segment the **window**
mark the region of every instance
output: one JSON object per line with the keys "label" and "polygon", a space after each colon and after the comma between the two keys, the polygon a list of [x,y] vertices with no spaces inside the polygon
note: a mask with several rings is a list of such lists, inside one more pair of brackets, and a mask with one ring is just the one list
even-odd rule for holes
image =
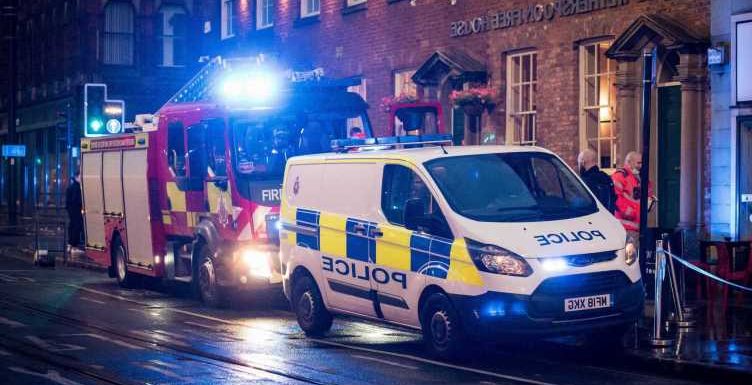
{"label": "window", "polygon": [[181,7],[168,5],[163,7],[160,12],[161,20],[157,23],[158,30],[158,34],[161,44],[159,44],[159,62],[163,66],[181,66],[186,64],[186,54],[185,41],[187,30],[187,18],[185,10]]}
{"label": "window", "polygon": [[234,36],[233,19],[234,0],[222,0],[221,15],[221,39],[226,39]]}
{"label": "window", "polygon": [[404,216],[406,203],[410,200],[419,200],[423,205],[422,218],[432,218],[438,226],[433,226],[430,232],[436,235],[451,238],[451,233],[436,201],[433,197],[428,187],[420,177],[409,168],[399,165],[385,165],[382,188],[382,211],[389,222],[396,225],[406,226]]}
{"label": "window", "polygon": [[582,150],[588,147],[596,151],[601,168],[616,168],[616,156],[615,107],[616,96],[615,85],[616,63],[605,56],[605,52],[610,47],[610,42],[599,42],[580,46],[580,141]]}
{"label": "window", "polygon": [[185,156],[185,144],[183,130],[183,124],[180,122],[173,122],[168,125],[168,150],[167,157],[168,165],[176,177],[182,177],[186,175]]}
{"label": "window", "polygon": [[508,56],[507,64],[507,82],[508,86],[507,97],[507,142],[524,145],[536,145],[536,129],[537,67],[537,52],[527,52]]}
{"label": "window", "polygon": [[227,177],[226,146],[224,128],[224,122],[219,119],[208,121],[207,127],[208,129],[207,152],[208,164],[211,177]]}
{"label": "window", "polygon": [[[352,118],[347,118],[347,129],[351,134],[348,135],[351,137],[361,137],[361,135],[366,133],[363,130],[365,127],[363,123],[362,117],[356,117]],[[366,79],[360,78],[360,85],[350,86],[346,89],[349,91],[360,95],[363,100],[367,100],[366,85]],[[357,127],[361,130],[356,133],[353,129]]]}
{"label": "window", "polygon": [[303,18],[318,15],[320,14],[320,0],[301,0],[301,18]]}
{"label": "window", "polygon": [[416,97],[417,99],[417,88],[416,84],[412,80],[412,76],[415,74],[416,70],[399,70],[394,72],[394,96],[400,96],[402,95]]}
{"label": "window", "polygon": [[274,0],[257,0],[257,10],[256,14],[257,20],[257,29],[263,29],[267,28],[272,27],[274,23],[274,19],[275,7]]}
{"label": "window", "polygon": [[348,7],[366,3],[367,0],[346,0],[346,4]]}
{"label": "window", "polygon": [[117,65],[132,65],[134,56],[134,8],[130,2],[118,1],[110,1],[105,8],[104,38],[103,51],[103,63]]}

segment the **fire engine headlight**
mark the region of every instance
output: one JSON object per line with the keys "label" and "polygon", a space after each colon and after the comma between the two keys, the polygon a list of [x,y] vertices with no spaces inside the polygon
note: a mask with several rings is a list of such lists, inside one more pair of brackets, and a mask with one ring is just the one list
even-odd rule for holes
{"label": "fire engine headlight", "polygon": [[627,265],[632,265],[637,259],[638,253],[635,240],[631,236],[627,236],[624,252],[625,257],[625,261]]}
{"label": "fire engine headlight", "polygon": [[243,261],[250,275],[261,278],[267,278],[271,277],[271,270],[269,262],[269,253],[251,249],[245,249],[241,255]]}
{"label": "fire engine headlight", "polygon": [[532,269],[524,258],[512,252],[497,246],[483,244],[467,239],[468,250],[471,257],[477,268],[482,271],[497,274],[526,277],[532,274]]}

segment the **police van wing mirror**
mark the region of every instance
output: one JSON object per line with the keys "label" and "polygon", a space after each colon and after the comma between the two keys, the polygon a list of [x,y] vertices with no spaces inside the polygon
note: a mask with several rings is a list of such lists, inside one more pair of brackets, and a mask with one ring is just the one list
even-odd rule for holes
{"label": "police van wing mirror", "polygon": [[408,199],[405,203],[403,214],[404,222],[406,228],[414,231],[419,230],[420,227],[424,227],[426,222],[424,212],[424,204],[420,199],[414,198],[412,199]]}

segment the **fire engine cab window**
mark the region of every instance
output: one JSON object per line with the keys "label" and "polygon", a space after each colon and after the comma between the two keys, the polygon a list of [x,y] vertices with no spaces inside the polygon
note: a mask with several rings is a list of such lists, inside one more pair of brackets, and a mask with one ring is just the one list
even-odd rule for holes
{"label": "fire engine cab window", "polygon": [[295,155],[294,123],[284,121],[270,121],[268,122],[241,122],[235,124],[235,141],[237,156],[236,170],[240,175],[251,176],[278,176],[283,174],[285,164],[288,158]]}
{"label": "fire engine cab window", "polygon": [[224,125],[222,121],[211,121],[208,125],[208,141],[207,146],[209,166],[210,176],[223,177],[227,176],[226,161],[226,151],[224,131]]}
{"label": "fire engine cab window", "polygon": [[185,153],[185,145],[183,124],[180,122],[173,122],[168,125],[168,146],[167,157],[168,165],[175,175],[176,176],[186,176]]}
{"label": "fire engine cab window", "polygon": [[[445,224],[446,222],[440,210],[436,201],[427,186],[419,176],[409,168],[398,165],[385,165],[384,172],[382,190],[382,209],[388,221],[393,224],[404,226],[405,222],[404,214],[406,202],[413,199],[420,200],[423,204],[423,217],[433,219],[438,223]],[[447,237],[451,237],[448,228],[437,228],[432,231],[435,235]]]}

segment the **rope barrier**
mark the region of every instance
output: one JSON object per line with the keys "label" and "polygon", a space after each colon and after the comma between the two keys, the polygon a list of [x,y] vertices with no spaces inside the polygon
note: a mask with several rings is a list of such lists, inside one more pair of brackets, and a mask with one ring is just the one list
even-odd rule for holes
{"label": "rope barrier", "polygon": [[662,251],[682,264],[689,269],[699,273],[720,282],[741,290],[752,292],[752,288],[740,285],[729,281],[719,277],[707,271],[696,266],[680,257],[665,250]]}

